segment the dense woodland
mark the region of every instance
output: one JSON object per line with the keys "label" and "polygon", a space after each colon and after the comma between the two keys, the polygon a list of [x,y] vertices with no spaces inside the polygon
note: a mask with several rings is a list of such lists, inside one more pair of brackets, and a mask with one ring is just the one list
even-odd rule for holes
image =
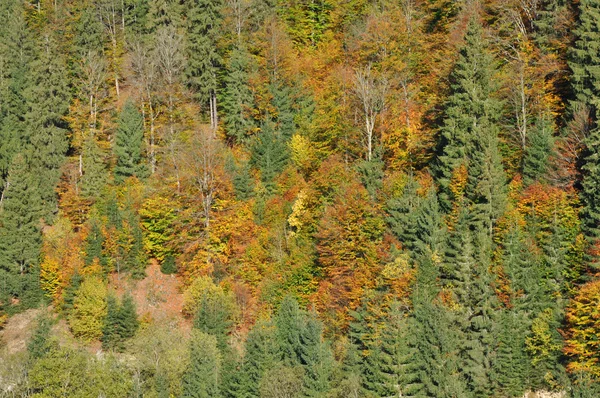
{"label": "dense woodland", "polygon": [[[0,397],[220,397],[224,398],[361,397],[521,397],[530,391],[576,398],[600,397],[600,0],[0,0],[0,330],[26,314],[35,314],[28,339],[16,352],[0,342]],[[155,266],[160,277],[177,285],[173,294],[151,298],[170,308],[157,317],[139,306],[149,298],[134,294]]]}

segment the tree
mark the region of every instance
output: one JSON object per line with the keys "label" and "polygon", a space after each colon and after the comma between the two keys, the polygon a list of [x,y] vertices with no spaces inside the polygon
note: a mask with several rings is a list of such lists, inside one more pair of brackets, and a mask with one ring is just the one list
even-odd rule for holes
{"label": "tree", "polygon": [[529,185],[537,181],[543,181],[551,166],[550,162],[554,149],[554,141],[552,123],[545,116],[537,120],[534,126],[534,130],[531,134],[523,158],[523,172],[524,182]]}
{"label": "tree", "polygon": [[111,293],[107,298],[107,314],[104,320],[102,331],[102,345],[104,349],[113,349],[121,352],[124,348],[124,342],[134,336],[139,326],[134,302],[132,296],[128,294],[123,297],[121,305],[116,299]]}
{"label": "tree", "polygon": [[[500,158],[497,152],[498,142],[498,120],[501,115],[501,104],[494,97],[495,86],[493,77],[494,71],[494,60],[483,37],[483,30],[476,16],[472,16],[468,23],[464,44],[460,50],[458,60],[450,77],[451,85],[451,92],[444,111],[444,120],[441,129],[440,149],[434,167],[434,174],[439,187],[439,199],[443,209],[448,212],[452,207],[452,202],[457,199],[451,188],[451,183],[461,166],[467,168],[468,177],[472,190],[476,190],[471,198],[478,203],[494,208],[494,190],[496,183],[500,182]],[[478,185],[480,176],[487,179]]]}
{"label": "tree", "polygon": [[24,156],[19,154],[14,157],[7,182],[9,186],[4,193],[4,199],[0,212],[0,273],[5,282],[1,284],[3,301],[15,297],[24,308],[38,304],[42,296],[39,284],[39,266],[42,237],[40,226],[39,211],[40,198],[38,181],[32,174],[32,170],[28,167]]}
{"label": "tree", "polygon": [[259,134],[257,135],[251,148],[251,155],[250,164],[259,170],[261,179],[269,191],[273,191],[275,186],[274,178],[282,172],[289,159],[289,152],[285,141],[280,132],[274,130],[274,123],[268,119],[263,125]]}
{"label": "tree", "polygon": [[190,2],[186,11],[187,17],[186,21],[187,41],[186,45],[187,55],[187,63],[185,73],[188,85],[195,93],[199,102],[203,105],[209,104],[211,130],[216,130],[218,123],[217,108],[218,70],[221,65],[221,57],[217,50],[217,40],[219,36],[219,29],[222,18],[221,13],[222,1],[195,0]]}
{"label": "tree", "polygon": [[243,144],[248,140],[254,129],[254,124],[251,113],[254,99],[249,86],[252,59],[247,49],[241,44],[237,44],[233,49],[230,56],[228,64],[227,73],[224,78],[224,89],[222,94],[221,105],[223,112],[223,119],[226,133],[231,140],[238,144]]}
{"label": "tree", "polygon": [[127,178],[133,176],[143,179],[148,176],[147,166],[143,156],[143,138],[144,134],[143,123],[143,118],[133,102],[129,99],[125,104],[120,114],[115,138],[114,151],[116,158],[116,164],[114,170],[115,181],[121,183]]}
{"label": "tree", "polygon": [[385,78],[373,76],[371,65],[366,67],[355,72],[354,85],[354,90],[362,106],[362,110],[364,114],[365,122],[363,133],[363,142],[366,147],[365,160],[371,161],[373,157],[373,152],[376,144],[375,129],[376,119],[383,110],[386,104],[386,98],[388,87],[388,83]]}
{"label": "tree", "polygon": [[183,377],[183,398],[217,398],[221,396],[220,390],[221,366],[221,354],[217,347],[217,341],[216,337],[194,329],[190,343],[190,365]]}
{"label": "tree", "polygon": [[102,336],[103,321],[107,313],[107,306],[106,302],[107,290],[106,283],[96,276],[89,276],[84,279],[76,293],[73,303],[73,309],[68,318],[69,324],[74,335],[87,342],[95,340]]}
{"label": "tree", "polygon": [[568,325],[565,352],[571,359],[567,368],[573,372],[582,372],[596,379],[600,378],[600,361],[599,356],[600,350],[598,337],[600,328],[600,280],[595,280],[581,287],[578,293],[569,304],[566,315]]}
{"label": "tree", "polygon": [[98,197],[101,193],[107,181],[107,176],[106,167],[103,159],[103,155],[93,134],[89,134],[84,143],[82,158],[83,171],[83,175],[81,179],[81,189],[82,195],[92,198]]}
{"label": "tree", "polygon": [[245,352],[241,369],[242,377],[242,384],[240,396],[245,397],[259,396],[261,381],[266,372],[275,367],[277,362],[278,352],[277,348],[275,330],[272,324],[264,321],[258,321],[248,334],[245,344]]}
{"label": "tree", "polygon": [[34,361],[43,357],[51,350],[51,343],[49,342],[52,325],[52,319],[46,314],[42,314],[37,320],[37,326],[27,346],[27,350],[31,359]]}
{"label": "tree", "polygon": [[68,86],[66,67],[61,56],[57,51],[57,45],[51,37],[45,36],[43,40],[40,57],[32,63],[31,84],[25,95],[29,109],[25,117],[26,127],[26,136],[30,147],[28,155],[31,168],[38,180],[40,197],[44,206],[40,209],[47,222],[52,220],[53,216],[57,211],[57,201],[55,189],[61,175],[60,169],[64,161],[68,146],[68,126],[64,118],[67,113],[71,97]]}

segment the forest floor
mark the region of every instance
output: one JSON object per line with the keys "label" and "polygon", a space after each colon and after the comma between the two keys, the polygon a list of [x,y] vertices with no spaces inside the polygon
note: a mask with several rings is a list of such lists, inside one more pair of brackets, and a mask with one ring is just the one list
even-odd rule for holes
{"label": "forest floor", "polygon": [[[188,331],[191,329],[191,321],[183,317],[183,296],[181,292],[182,283],[179,277],[172,275],[166,275],[161,272],[159,265],[154,259],[146,269],[146,278],[136,281],[122,275],[113,274],[110,278],[109,288],[116,292],[120,298],[126,293],[131,294],[136,304],[138,317],[142,323],[176,321],[178,328]],[[26,350],[27,344],[37,324],[36,320],[43,313],[45,309],[31,309],[9,318],[4,328],[0,332],[0,346],[2,354],[11,355]],[[58,338],[61,345],[82,347],[92,353],[96,353],[102,348],[99,341],[84,346],[73,337],[66,321],[63,317],[58,317],[51,334]],[[55,314],[53,307],[49,306],[46,311],[50,314]]]}

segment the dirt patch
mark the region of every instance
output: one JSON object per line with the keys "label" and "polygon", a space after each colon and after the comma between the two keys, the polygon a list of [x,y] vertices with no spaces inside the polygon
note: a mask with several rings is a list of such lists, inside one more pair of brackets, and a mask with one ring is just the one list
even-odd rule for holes
{"label": "dirt patch", "polygon": [[175,275],[166,275],[161,272],[159,264],[155,261],[152,261],[145,271],[147,275],[145,279],[139,281],[135,281],[115,275],[111,276],[111,284],[115,289],[119,296],[128,293],[132,295],[136,304],[138,316],[143,322],[156,321],[162,321],[166,319],[176,320],[180,327],[186,328],[190,328],[190,322],[183,317],[183,296],[181,292],[182,281]]}
{"label": "dirt patch", "polygon": [[4,329],[0,333],[1,346],[4,346],[6,354],[11,355],[26,349],[29,340],[33,332],[37,326],[37,319],[42,312],[42,309],[30,309],[9,318],[6,323]]}

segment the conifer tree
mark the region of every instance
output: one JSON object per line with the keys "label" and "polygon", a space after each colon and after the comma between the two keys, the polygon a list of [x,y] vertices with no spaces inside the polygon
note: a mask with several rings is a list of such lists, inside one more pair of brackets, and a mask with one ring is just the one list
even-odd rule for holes
{"label": "conifer tree", "polygon": [[249,86],[249,81],[251,70],[251,57],[246,48],[241,44],[236,44],[232,50],[228,64],[227,72],[224,78],[224,89],[222,95],[221,105],[223,112],[223,119],[225,126],[225,130],[229,138],[238,144],[242,144],[247,142],[255,126],[252,118],[253,96]]}
{"label": "conifer tree", "polygon": [[13,158],[22,148],[26,143],[24,139],[25,117],[28,111],[25,95],[31,83],[30,75],[32,63],[35,55],[35,48],[32,35],[27,25],[21,2],[13,0],[6,0],[0,6],[4,11],[0,17],[0,35],[3,39],[0,44],[0,54],[3,64],[0,78],[3,82],[0,86],[0,143],[0,193],[6,188],[6,181]]}
{"label": "conifer tree", "polygon": [[127,101],[122,110],[119,117],[117,130],[115,138],[114,151],[116,158],[116,164],[114,170],[115,181],[119,183],[123,182],[128,177],[135,176],[142,179],[148,176],[148,168],[143,155],[143,117],[132,101]]}
{"label": "conifer tree", "polygon": [[187,398],[217,398],[222,396],[219,387],[221,375],[221,355],[217,347],[217,341],[216,337],[194,329],[190,343],[190,364],[186,372],[183,377],[182,383],[183,391],[182,397]]}
{"label": "conifer tree", "polygon": [[47,353],[48,353],[51,347],[49,340],[52,326],[52,319],[46,314],[42,314],[37,320],[37,326],[27,346],[28,353],[31,359],[36,360],[42,357]]}
{"label": "conifer tree", "polygon": [[218,71],[221,65],[222,60],[217,48],[217,41],[219,34],[219,28],[222,20],[221,9],[223,3],[219,0],[195,0],[189,2],[186,12],[187,50],[187,64],[185,72],[188,86],[195,92],[198,100],[203,106],[208,105],[210,112],[211,127],[215,129],[218,123],[217,118],[217,90],[219,86]]}
{"label": "conifer tree", "polygon": [[101,340],[103,349],[115,349],[120,350],[122,341],[120,337],[119,324],[119,305],[117,299],[112,293],[107,296],[106,311],[106,316],[103,323]]}
{"label": "conifer tree", "polygon": [[84,143],[82,159],[83,165],[83,175],[81,179],[81,189],[82,195],[92,198],[98,197],[101,193],[106,183],[107,178],[105,165],[103,159],[103,155],[94,136],[90,133]]}
{"label": "conifer tree", "polygon": [[95,217],[90,220],[90,230],[86,239],[85,256],[85,261],[86,265],[91,265],[95,259],[98,259],[100,265],[105,266],[106,264],[106,258],[103,253],[104,236],[102,232],[101,226],[99,222]]}
{"label": "conifer tree", "polygon": [[222,353],[227,350],[227,337],[233,324],[231,317],[232,315],[224,304],[220,300],[203,295],[201,299],[197,313],[194,322],[194,328],[206,334],[214,336],[217,342],[217,346]]}
{"label": "conifer tree", "polygon": [[281,303],[278,310],[275,318],[275,322],[277,333],[277,342],[279,350],[280,360],[285,364],[289,366],[294,366],[300,364],[301,350],[301,335],[303,327],[303,314],[296,299],[291,296],[286,296]]}
{"label": "conifer tree", "polygon": [[0,212],[0,271],[4,281],[1,285],[3,299],[11,297],[19,299],[23,307],[39,304],[38,300],[42,297],[39,281],[39,266],[42,237],[41,233],[38,207],[40,202],[39,188],[37,179],[33,177],[25,161],[25,157],[19,154],[14,157],[8,179],[8,187],[5,192],[3,203]]}
{"label": "conifer tree", "polygon": [[543,180],[550,167],[550,160],[552,155],[554,144],[553,130],[551,123],[545,116],[535,121],[534,130],[530,135],[529,140],[523,159],[523,176],[525,184],[531,184],[534,182]]}
{"label": "conifer tree", "polygon": [[261,174],[261,179],[269,191],[274,190],[274,179],[285,167],[289,159],[288,146],[280,133],[274,130],[273,122],[267,120],[263,126],[260,133],[256,138],[252,147],[251,158],[250,163],[259,170]]}
{"label": "conifer tree", "polygon": [[305,370],[304,375],[304,395],[310,397],[321,397],[329,391],[333,372],[333,366],[334,359],[330,349],[327,343],[323,341],[323,326],[314,313],[310,313],[307,319],[301,334],[300,339],[302,345],[300,357]]}
{"label": "conifer tree", "polygon": [[57,198],[55,189],[60,177],[60,169],[64,161],[68,146],[68,126],[64,118],[68,111],[71,95],[69,90],[65,63],[57,50],[57,45],[52,37],[44,37],[39,59],[32,63],[31,84],[25,95],[29,109],[25,117],[26,127],[26,136],[29,146],[28,154],[30,165],[38,180],[40,197],[43,205],[41,214],[47,221],[51,221],[53,216],[57,211]]}
{"label": "conifer tree", "polygon": [[245,343],[245,353],[241,370],[242,375],[241,380],[240,397],[252,397],[259,396],[260,390],[260,382],[266,372],[274,367],[277,361],[278,353],[276,342],[275,328],[270,323],[263,321],[257,322],[249,333]]}
{"label": "conifer tree", "polygon": [[[483,36],[483,29],[476,16],[472,16],[468,23],[464,44],[460,50],[459,57],[451,76],[451,94],[447,102],[444,114],[445,118],[441,130],[440,154],[434,166],[435,175],[440,191],[440,202],[444,210],[449,212],[454,196],[449,186],[461,164],[467,167],[472,185],[476,185],[477,177],[490,173],[488,185],[498,176],[499,158],[497,152],[497,123],[501,113],[500,104],[493,96],[496,87],[493,80],[494,62]],[[482,196],[488,202],[492,199],[483,192],[488,190],[487,186],[481,188],[477,196]],[[471,160],[475,160],[473,173],[470,169]],[[487,162],[492,162],[488,167],[492,170],[484,170]],[[478,155],[479,159],[471,159],[473,154]]]}

